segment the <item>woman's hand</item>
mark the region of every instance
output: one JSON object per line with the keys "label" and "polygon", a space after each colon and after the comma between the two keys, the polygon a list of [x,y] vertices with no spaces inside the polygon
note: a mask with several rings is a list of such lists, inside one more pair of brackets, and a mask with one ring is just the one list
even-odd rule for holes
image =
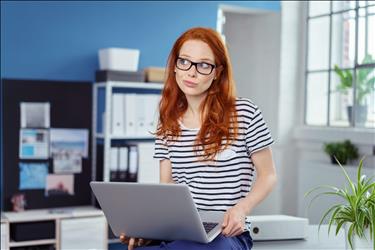
{"label": "woman's hand", "polygon": [[120,238],[120,242],[124,244],[128,245],[128,250],[132,250],[136,247],[145,246],[151,243],[153,241],[151,240],[147,240],[140,238],[138,238],[128,237],[123,234],[121,234],[119,238]]}
{"label": "woman's hand", "polygon": [[239,205],[241,204],[236,204],[236,205],[227,210],[225,214],[224,215],[224,220],[222,226],[222,234],[227,237],[233,237],[239,235],[243,233],[245,229],[245,222],[246,214],[245,209],[244,209]]}

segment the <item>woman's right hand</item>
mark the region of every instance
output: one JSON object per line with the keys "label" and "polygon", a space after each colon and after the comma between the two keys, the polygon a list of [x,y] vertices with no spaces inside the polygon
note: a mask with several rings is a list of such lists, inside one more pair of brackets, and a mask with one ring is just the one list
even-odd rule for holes
{"label": "woman's right hand", "polygon": [[128,245],[128,250],[132,250],[136,247],[144,246],[150,244],[152,240],[147,240],[140,238],[127,237],[125,234],[121,234],[119,238],[120,238],[120,242],[124,244]]}

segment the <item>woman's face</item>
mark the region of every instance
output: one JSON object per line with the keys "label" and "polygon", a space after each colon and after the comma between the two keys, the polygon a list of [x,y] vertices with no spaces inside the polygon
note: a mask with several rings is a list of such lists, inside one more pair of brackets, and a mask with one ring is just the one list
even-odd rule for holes
{"label": "woman's face", "polygon": [[[215,58],[213,53],[210,47],[206,43],[199,40],[187,40],[182,46],[175,66],[176,80],[178,85],[181,90],[186,96],[197,97],[205,96],[208,89],[211,85],[215,77],[216,73],[215,67],[212,65],[215,65]],[[199,63],[196,65],[189,65],[192,63]],[[189,66],[191,66],[189,70]]]}

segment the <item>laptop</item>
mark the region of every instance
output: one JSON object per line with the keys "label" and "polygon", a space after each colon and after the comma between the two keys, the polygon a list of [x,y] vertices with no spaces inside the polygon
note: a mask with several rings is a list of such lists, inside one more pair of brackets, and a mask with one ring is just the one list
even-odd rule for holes
{"label": "laptop", "polygon": [[223,221],[224,212],[206,211],[198,211],[191,196],[188,186],[180,184],[149,184],[114,182],[103,182],[91,181],[90,185],[101,207],[114,234],[118,237],[122,234],[133,237],[139,238],[159,240],[188,240],[203,243],[207,243],[213,240],[221,231],[221,225]]}

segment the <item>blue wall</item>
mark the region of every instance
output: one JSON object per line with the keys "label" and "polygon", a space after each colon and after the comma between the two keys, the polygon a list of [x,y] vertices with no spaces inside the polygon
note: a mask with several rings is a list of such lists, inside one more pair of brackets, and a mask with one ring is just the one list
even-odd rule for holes
{"label": "blue wall", "polygon": [[111,47],[139,48],[141,52],[139,65],[140,69],[149,66],[164,66],[170,49],[177,36],[190,27],[197,26],[206,26],[216,29],[217,12],[219,4],[226,4],[279,11],[280,7],[279,1],[273,2],[256,1],[252,2],[217,2],[213,1],[201,2],[196,1],[190,2],[124,2],[120,1],[104,2],[91,2],[69,1],[51,2],[47,1],[27,2],[7,1],[9,2],[1,2],[1,77],[15,78],[67,80],[85,80],[94,81],[95,70],[98,69],[98,62],[97,53],[100,48]]}

